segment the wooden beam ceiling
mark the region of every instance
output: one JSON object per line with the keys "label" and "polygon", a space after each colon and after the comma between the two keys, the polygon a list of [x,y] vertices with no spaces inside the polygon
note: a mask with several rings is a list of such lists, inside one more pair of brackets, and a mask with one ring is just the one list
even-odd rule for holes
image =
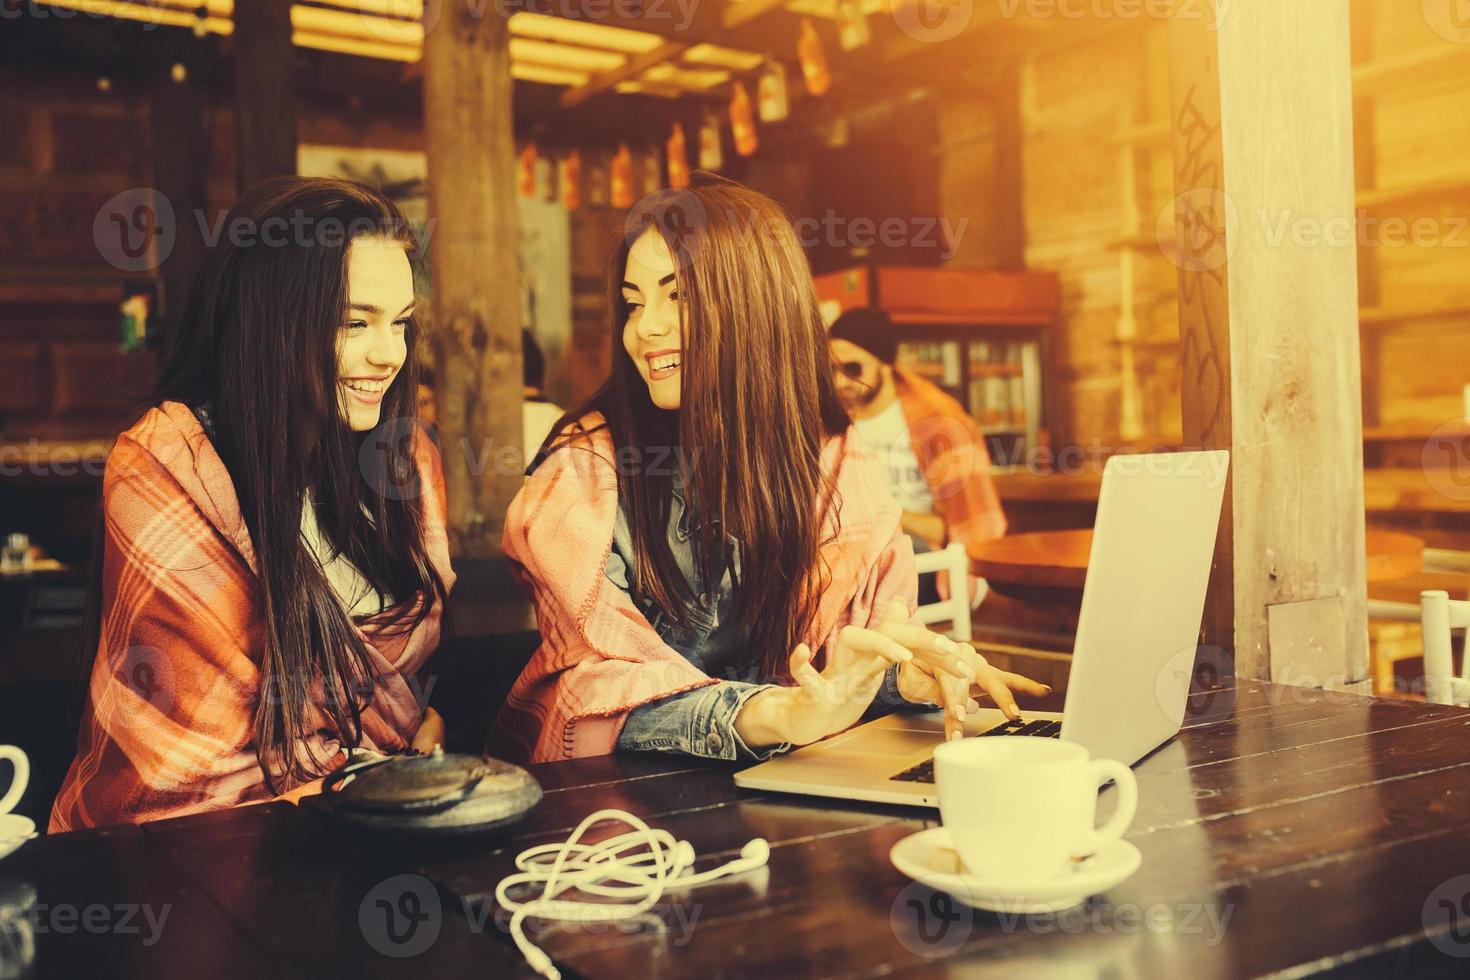
{"label": "wooden beam ceiling", "polygon": [[669,41],[650,51],[630,58],[621,67],[596,74],[585,84],[565,90],[560,97],[561,108],[574,108],[596,95],[613,90],[621,82],[635,80],[647,69],[666,61],[675,59],[689,46],[681,42]]}
{"label": "wooden beam ceiling", "polygon": [[[647,52],[590,47],[596,39],[560,45],[572,52],[593,51],[626,59],[620,66],[599,72],[593,63],[583,70],[585,84],[565,86],[522,81],[516,87],[517,129],[542,131],[554,142],[559,133],[608,133],[607,119],[619,119],[633,141],[649,138],[657,126],[666,130],[670,119],[698,118],[704,105],[729,99],[729,82],[701,88],[645,77],[648,69],[666,63],[680,69],[703,69],[719,62],[695,64],[684,59],[693,46],[704,43],[779,61],[787,68],[794,126],[848,112],[855,99],[878,98],[922,85],[948,89],[958,86],[982,95],[1021,49],[1056,36],[1060,29],[1029,18],[1004,18],[996,5],[978,5],[962,31],[947,41],[925,41],[906,33],[889,13],[870,15],[872,42],[851,52],[840,50],[835,20],[817,15],[811,18],[824,44],[835,91],[813,101],[806,93],[794,52],[803,16],[783,8],[773,0],[741,0],[737,3],[699,3],[694,0],[647,2],[637,16],[627,13],[628,5],[608,5],[605,11],[587,6],[558,13],[560,20],[638,31],[665,39]],[[303,78],[304,89],[330,89],[348,101],[413,105],[418,98],[419,66],[318,50],[298,49],[297,63],[313,78]],[[549,57],[533,57],[534,66],[552,65],[552,37],[522,30],[513,33]],[[502,15],[543,12],[544,6],[525,0],[501,0],[493,10]],[[732,78],[750,81],[755,69],[719,64]],[[187,29],[163,26],[147,33],[186,38]],[[132,21],[110,21],[119,36],[134,33]],[[77,41],[79,23],[54,32]],[[340,72],[353,83],[338,86],[334,78]],[[218,35],[201,43],[220,45]],[[163,0],[173,6],[185,0]]]}
{"label": "wooden beam ceiling", "polygon": [[788,0],[741,0],[739,2],[728,3],[723,11],[722,24],[726,30],[735,30],[743,25],[772,12],[783,9]]}

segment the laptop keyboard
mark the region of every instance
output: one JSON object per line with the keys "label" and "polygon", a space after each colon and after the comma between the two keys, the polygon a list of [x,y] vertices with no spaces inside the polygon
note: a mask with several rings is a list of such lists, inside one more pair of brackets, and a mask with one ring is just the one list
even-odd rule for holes
{"label": "laptop keyboard", "polygon": [[[1061,722],[1056,720],[1039,720],[1027,722],[1022,719],[1008,721],[983,733],[976,737],[999,736],[1027,736],[1049,738],[1059,738],[1061,729]],[[922,783],[935,783],[934,761],[932,757],[890,778],[895,781],[904,781]]]}

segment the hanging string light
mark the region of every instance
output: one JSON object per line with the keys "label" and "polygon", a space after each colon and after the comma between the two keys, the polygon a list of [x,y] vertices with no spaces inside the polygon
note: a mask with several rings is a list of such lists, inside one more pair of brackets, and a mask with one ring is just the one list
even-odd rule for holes
{"label": "hanging string light", "polygon": [[711,114],[706,114],[699,135],[699,168],[708,171],[717,171],[723,167],[723,156],[719,120]]}
{"label": "hanging string light", "polygon": [[570,211],[578,209],[581,204],[581,160],[579,150],[573,147],[561,161],[559,169],[560,198],[563,207]]}
{"label": "hanging string light", "polygon": [[783,121],[789,117],[789,103],[785,67],[779,62],[773,61],[768,63],[757,83],[757,107],[760,120],[767,123]]}
{"label": "hanging string light", "polygon": [[610,184],[611,184],[610,199],[612,206],[620,209],[632,207],[635,201],[633,185],[633,174],[631,153],[626,143],[620,143],[611,163]]}
{"label": "hanging string light", "polygon": [[851,51],[867,44],[871,37],[866,15],[858,0],[838,0],[835,13],[838,26],[839,44],[843,51]]}
{"label": "hanging string light", "polygon": [[808,92],[814,96],[820,96],[830,88],[831,79],[823,46],[810,17],[804,17],[801,22],[800,35],[797,45],[797,52]]}
{"label": "hanging string light", "polygon": [[533,199],[536,195],[536,173],[537,150],[534,142],[527,142],[518,155],[518,176],[517,185],[520,196]]}
{"label": "hanging string light", "polygon": [[668,186],[675,189],[687,188],[690,183],[690,174],[688,160],[686,139],[681,123],[675,121],[671,133],[666,143],[666,151],[668,159]]}
{"label": "hanging string light", "polygon": [[756,130],[753,109],[743,82],[737,81],[733,85],[733,91],[730,106],[730,117],[736,152],[742,156],[752,156],[758,148],[758,138]]}

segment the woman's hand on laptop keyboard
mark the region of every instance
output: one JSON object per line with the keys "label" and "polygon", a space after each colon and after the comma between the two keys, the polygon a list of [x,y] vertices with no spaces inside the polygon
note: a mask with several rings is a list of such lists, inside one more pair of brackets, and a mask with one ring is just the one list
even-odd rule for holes
{"label": "woman's hand on laptop keyboard", "polygon": [[902,600],[895,600],[879,630],[914,653],[914,659],[899,666],[898,690],[909,702],[938,704],[944,709],[947,740],[962,736],[965,718],[980,709],[976,696],[989,696],[1009,719],[1019,718],[1021,714],[1012,691],[1039,697],[1050,693],[1052,688],[1024,676],[995,668],[968,643],[958,643],[926,627],[909,623]]}
{"label": "woman's hand on laptop keyboard", "polygon": [[847,729],[857,722],[876,696],[888,668],[895,663],[903,664],[914,656],[907,648],[880,631],[850,625],[841,629],[821,671],[813,665],[813,653],[807,644],[800,644],[790,656],[788,666],[796,687],[775,687],[758,693],[745,702],[735,720],[736,732],[748,747],[757,749],[783,743],[806,745]]}

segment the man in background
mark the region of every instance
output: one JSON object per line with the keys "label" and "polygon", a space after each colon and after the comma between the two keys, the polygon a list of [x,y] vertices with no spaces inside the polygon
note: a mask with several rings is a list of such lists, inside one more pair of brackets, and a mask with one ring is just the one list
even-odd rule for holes
{"label": "man in background", "polygon": [[879,309],[865,308],[846,311],[831,326],[831,344],[837,390],[863,439],[887,462],[894,497],[902,509],[902,529],[913,539],[916,551],[937,550],[956,540],[968,547],[1003,536],[1008,525],[990,474],[990,457],[978,425],[957,401],[929,381],[895,365],[899,337],[886,313]]}

